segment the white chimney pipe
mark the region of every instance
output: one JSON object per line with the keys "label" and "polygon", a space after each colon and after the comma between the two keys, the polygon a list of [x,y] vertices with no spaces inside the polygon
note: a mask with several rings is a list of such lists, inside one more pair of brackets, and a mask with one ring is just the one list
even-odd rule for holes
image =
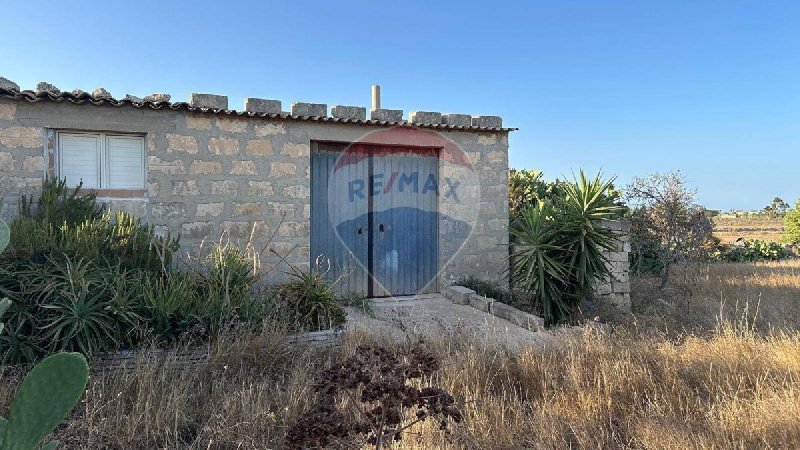
{"label": "white chimney pipe", "polygon": [[374,111],[381,108],[380,97],[380,85],[375,84],[377,85],[372,85],[372,105],[371,110]]}

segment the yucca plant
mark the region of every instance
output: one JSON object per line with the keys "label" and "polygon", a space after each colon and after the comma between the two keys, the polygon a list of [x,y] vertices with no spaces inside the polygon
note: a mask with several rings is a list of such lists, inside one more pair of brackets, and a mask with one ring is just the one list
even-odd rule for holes
{"label": "yucca plant", "polygon": [[551,323],[568,315],[569,309],[562,299],[568,273],[564,258],[565,249],[559,245],[559,230],[553,218],[553,209],[550,203],[543,201],[538,201],[537,205],[524,210],[511,231],[515,246],[512,252],[512,266],[511,275],[512,281],[516,286],[532,295],[533,299],[541,308],[546,322]]}
{"label": "yucca plant", "polygon": [[338,300],[334,286],[326,280],[324,274],[314,271],[303,271],[293,266],[291,271],[287,273],[291,280],[281,288],[282,293],[290,303],[300,325],[315,330],[333,328],[345,322],[346,318],[346,312]]}
{"label": "yucca plant", "polygon": [[609,262],[603,251],[613,251],[618,238],[618,234],[606,225],[607,221],[620,218],[624,211],[623,207],[615,204],[610,193],[614,179],[604,181],[600,172],[593,178],[588,178],[582,170],[572,182],[562,183],[563,195],[548,201],[539,201],[536,206],[525,209],[510,231],[514,245],[511,256],[512,263],[511,272],[512,283],[528,292],[540,306],[546,323],[551,324],[566,321],[573,317],[580,303],[590,295],[596,282],[602,280],[607,280],[610,275]]}

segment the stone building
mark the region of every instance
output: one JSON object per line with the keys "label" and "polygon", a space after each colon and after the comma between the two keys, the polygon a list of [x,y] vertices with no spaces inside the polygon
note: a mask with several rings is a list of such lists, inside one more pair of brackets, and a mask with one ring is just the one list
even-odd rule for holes
{"label": "stone building", "polygon": [[63,92],[44,82],[34,90],[20,90],[16,84],[0,77],[0,196],[4,201],[3,217],[14,215],[20,195],[38,190],[45,176],[64,178],[72,185],[80,182],[113,208],[132,212],[162,232],[181,233],[182,251],[191,252],[205,239],[219,239],[222,234],[236,242],[270,250],[261,253],[261,268],[272,280],[282,280],[288,264],[303,268],[322,265],[339,280],[343,290],[377,296],[439,291],[459,276],[470,275],[500,281],[507,265],[507,181],[509,128],[504,128],[500,117],[412,111],[405,120],[400,110],[333,105],[293,102],[289,112],[282,112],[281,101],[247,98],[241,111],[230,109],[226,96],[193,93],[188,102],[172,102],[165,94],[115,99],[106,90]]}

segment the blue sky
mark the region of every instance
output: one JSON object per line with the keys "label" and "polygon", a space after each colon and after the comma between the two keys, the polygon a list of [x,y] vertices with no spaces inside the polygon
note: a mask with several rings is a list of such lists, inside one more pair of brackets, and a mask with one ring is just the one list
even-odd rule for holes
{"label": "blue sky", "polygon": [[226,94],[237,109],[246,96],[282,99],[285,110],[292,101],[369,106],[369,85],[382,84],[383,107],[504,116],[505,125],[521,128],[511,137],[510,164],[517,168],[539,168],[551,179],[582,169],[616,175],[623,186],[634,176],[680,168],[698,191],[700,201],[710,208],[761,208],[776,194],[793,203],[800,194],[800,2],[788,1],[635,1],[463,2],[363,1],[335,2],[58,2],[59,7],[28,0],[2,0],[3,10],[19,19],[3,21],[0,74],[29,89],[45,79],[63,89],[104,87],[117,97],[168,91],[175,101],[187,99],[190,91]]}

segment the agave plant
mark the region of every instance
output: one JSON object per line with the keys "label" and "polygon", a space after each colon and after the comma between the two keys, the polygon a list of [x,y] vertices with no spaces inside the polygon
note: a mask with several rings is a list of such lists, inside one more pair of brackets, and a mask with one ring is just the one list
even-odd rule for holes
{"label": "agave plant", "polygon": [[515,246],[511,256],[512,263],[511,276],[514,284],[530,293],[541,307],[546,323],[551,324],[567,320],[574,315],[581,301],[591,294],[596,282],[610,278],[609,262],[603,251],[614,250],[618,237],[617,233],[607,226],[607,221],[617,219],[623,214],[624,208],[614,203],[611,194],[613,180],[604,180],[599,172],[594,178],[588,178],[582,170],[572,181],[562,185],[563,196],[555,197],[552,202],[540,201],[536,206],[526,209],[510,230]]}

